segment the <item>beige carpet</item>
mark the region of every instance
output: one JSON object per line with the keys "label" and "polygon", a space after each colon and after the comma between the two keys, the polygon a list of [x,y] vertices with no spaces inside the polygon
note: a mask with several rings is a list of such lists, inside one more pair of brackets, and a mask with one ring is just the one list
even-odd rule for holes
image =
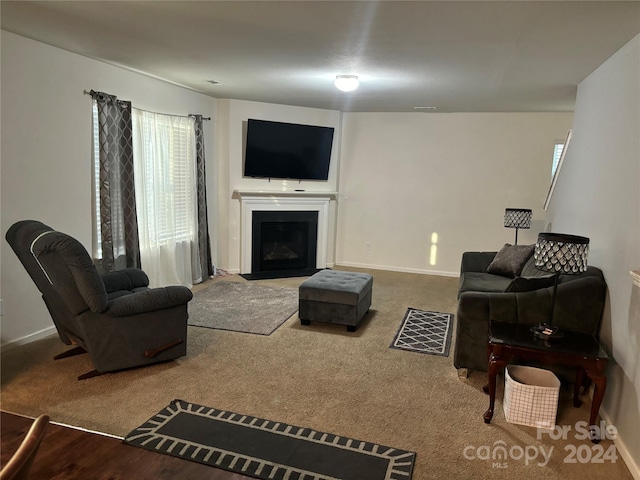
{"label": "beige carpet", "polygon": [[[489,400],[482,390],[487,375],[478,373],[461,380],[452,364],[453,347],[448,358],[388,348],[408,307],[455,313],[458,279],[370,270],[374,277],[372,309],[355,334],[338,325],[300,326],[296,313],[269,337],[193,327],[189,329],[188,356],[168,363],[77,382],[76,375],[93,369],[86,355],[53,362],[52,356],[66,348],[55,336],[2,353],[2,410],[34,416],[46,412],[56,421],[123,436],[176,398],[205,405],[415,451],[417,456],[413,480],[440,479],[571,479],[632,478],[622,460],[599,464],[565,463],[573,446],[594,457],[596,450],[588,440],[575,440],[573,430],[567,440],[537,439],[535,428],[506,423],[502,409],[502,387],[498,391],[495,416],[490,426],[481,421]],[[588,419],[590,404],[587,400],[580,409],[572,408],[569,391],[561,392],[558,423],[572,426]],[[503,445],[514,455],[503,460],[484,460],[484,455]],[[306,278],[262,280],[260,284],[296,287]],[[539,454],[535,460],[518,459],[520,451]],[[547,455],[552,447],[549,463],[542,468],[542,448]],[[235,275],[212,281],[246,281]],[[600,444],[605,452],[614,444],[607,439]]]}

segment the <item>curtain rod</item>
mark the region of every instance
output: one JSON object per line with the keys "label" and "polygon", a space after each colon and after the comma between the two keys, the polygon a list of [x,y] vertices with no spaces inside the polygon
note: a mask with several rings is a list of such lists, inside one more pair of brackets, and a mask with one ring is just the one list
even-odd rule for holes
{"label": "curtain rod", "polygon": [[[132,107],[145,112],[164,115],[176,116],[180,117],[184,117],[186,118],[195,116],[194,114],[184,115],[179,115],[162,113],[150,111],[142,109],[136,107]],[[86,95],[91,95],[91,91],[83,90],[83,94]],[[210,121],[212,117],[204,117],[203,115],[202,120]]]}

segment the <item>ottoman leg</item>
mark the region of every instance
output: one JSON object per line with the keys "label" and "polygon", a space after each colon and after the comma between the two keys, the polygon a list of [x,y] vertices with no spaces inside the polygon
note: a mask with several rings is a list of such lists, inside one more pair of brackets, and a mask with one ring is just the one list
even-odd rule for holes
{"label": "ottoman leg", "polygon": [[356,326],[347,325],[346,328],[348,332],[355,332],[356,330]]}
{"label": "ottoman leg", "polygon": [[310,320],[306,319],[300,319],[300,321],[301,325],[305,325],[306,326],[310,325]]}

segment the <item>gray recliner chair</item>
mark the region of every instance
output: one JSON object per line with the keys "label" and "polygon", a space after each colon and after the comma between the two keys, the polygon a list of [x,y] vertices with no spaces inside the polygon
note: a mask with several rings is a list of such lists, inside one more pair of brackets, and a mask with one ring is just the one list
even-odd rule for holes
{"label": "gray recliner chair", "polygon": [[109,372],[171,360],[186,354],[187,321],[188,317],[187,305],[193,293],[185,286],[172,286],[150,289],[148,277],[142,270],[131,268],[100,275],[83,245],[71,236],[61,233],[38,221],[26,220],[13,224],[6,233],[6,239],[40,291],[63,343],[77,347],[54,357],[58,359],[87,351],[96,370],[78,376],[79,380]]}

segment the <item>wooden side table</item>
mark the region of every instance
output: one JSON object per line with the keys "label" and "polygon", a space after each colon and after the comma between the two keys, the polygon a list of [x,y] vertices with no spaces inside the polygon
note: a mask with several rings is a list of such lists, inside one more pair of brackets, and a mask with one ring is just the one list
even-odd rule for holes
{"label": "wooden side table", "polygon": [[585,373],[595,385],[589,421],[590,439],[595,443],[599,442],[596,420],[606,388],[607,381],[604,370],[609,358],[605,351],[594,336],[583,333],[564,331],[564,338],[551,341],[538,339],[530,331],[530,325],[493,321],[489,325],[488,350],[489,357],[488,370],[488,385],[484,387],[484,391],[489,394],[489,407],[483,416],[485,423],[490,423],[494,412],[497,373],[514,359],[573,367],[577,369],[573,401],[575,407],[580,407],[579,392]]}

